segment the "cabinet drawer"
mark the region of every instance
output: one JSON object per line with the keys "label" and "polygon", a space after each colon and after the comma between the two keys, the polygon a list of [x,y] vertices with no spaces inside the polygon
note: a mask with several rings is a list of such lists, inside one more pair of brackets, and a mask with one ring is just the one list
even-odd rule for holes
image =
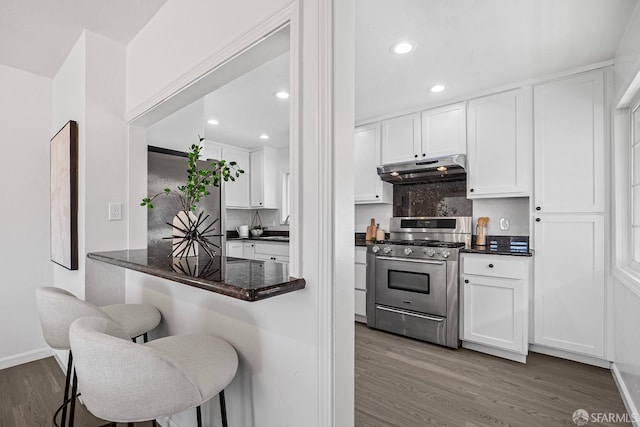
{"label": "cabinet drawer", "polygon": [[255,249],[256,257],[258,253],[259,254],[274,255],[289,256],[289,243],[273,243],[255,242]]}
{"label": "cabinet drawer", "polygon": [[269,261],[284,262],[288,263],[289,261],[289,257],[287,256],[278,255],[260,254],[255,254],[255,258],[256,260],[265,261]]}
{"label": "cabinet drawer", "polygon": [[365,247],[356,247],[355,250],[355,263],[358,264],[366,264],[366,254],[367,248]]}
{"label": "cabinet drawer", "polygon": [[466,274],[508,278],[522,279],[527,277],[527,273],[528,259],[518,259],[514,257],[495,255],[482,255],[464,254],[463,259],[463,273]]}

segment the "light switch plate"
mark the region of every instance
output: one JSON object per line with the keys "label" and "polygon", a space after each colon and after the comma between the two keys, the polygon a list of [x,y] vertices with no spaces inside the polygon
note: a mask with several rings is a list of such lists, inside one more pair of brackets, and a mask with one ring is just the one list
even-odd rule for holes
{"label": "light switch plate", "polygon": [[500,230],[505,231],[509,230],[510,226],[510,223],[508,218],[501,218],[500,221]]}
{"label": "light switch plate", "polygon": [[109,203],[108,220],[111,221],[121,221],[122,219],[122,204],[120,203]]}

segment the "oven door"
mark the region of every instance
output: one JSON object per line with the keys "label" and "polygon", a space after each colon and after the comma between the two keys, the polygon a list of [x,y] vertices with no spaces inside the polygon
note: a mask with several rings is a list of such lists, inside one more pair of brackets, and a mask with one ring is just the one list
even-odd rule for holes
{"label": "oven door", "polygon": [[447,280],[446,261],[409,259],[377,256],[375,266],[375,303],[379,304],[433,315],[446,316]]}

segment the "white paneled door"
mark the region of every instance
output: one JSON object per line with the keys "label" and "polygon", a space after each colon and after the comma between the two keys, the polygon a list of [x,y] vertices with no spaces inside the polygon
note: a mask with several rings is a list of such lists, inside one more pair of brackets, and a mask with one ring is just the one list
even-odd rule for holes
{"label": "white paneled door", "polygon": [[535,245],[535,280],[533,305],[534,315],[534,343],[542,345],[601,358],[604,357],[605,310],[604,215],[575,214],[573,215],[541,215],[537,217],[534,227]]}
{"label": "white paneled door", "polygon": [[604,70],[598,70],[535,86],[534,91],[535,202],[537,211],[552,213],[571,212],[585,212],[589,213],[604,212],[604,169],[605,165],[604,96]]}

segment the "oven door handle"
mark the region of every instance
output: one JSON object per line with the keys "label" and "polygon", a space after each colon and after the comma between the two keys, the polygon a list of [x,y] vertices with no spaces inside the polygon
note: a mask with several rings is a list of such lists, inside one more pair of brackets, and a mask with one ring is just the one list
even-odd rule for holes
{"label": "oven door handle", "polygon": [[377,309],[398,314],[407,315],[432,321],[441,322],[445,320],[442,318],[434,317],[425,315],[417,314],[418,313],[404,311],[390,308],[378,305],[376,305],[376,309]]}
{"label": "oven door handle", "polygon": [[444,265],[445,261],[439,261],[425,260],[413,259],[401,258],[393,257],[379,256],[375,259],[382,260],[394,261],[405,262],[410,262],[424,264],[440,265]]}

